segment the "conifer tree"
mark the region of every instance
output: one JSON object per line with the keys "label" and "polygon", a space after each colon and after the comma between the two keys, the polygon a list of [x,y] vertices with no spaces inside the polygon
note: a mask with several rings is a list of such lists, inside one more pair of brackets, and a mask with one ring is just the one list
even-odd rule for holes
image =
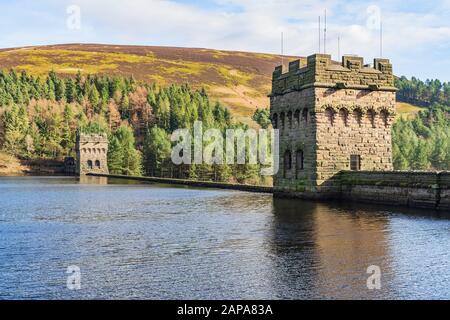
{"label": "conifer tree", "polygon": [[123,167],[122,169],[124,155],[122,147],[119,141],[116,136],[112,136],[109,140],[108,155],[108,164],[109,172],[112,174],[122,174],[123,172]]}
{"label": "conifer tree", "polygon": [[171,152],[171,143],[167,133],[164,129],[154,126],[148,130],[145,138],[144,145],[144,165],[147,173],[154,174],[155,170],[161,170],[162,166],[168,163],[170,158]]}

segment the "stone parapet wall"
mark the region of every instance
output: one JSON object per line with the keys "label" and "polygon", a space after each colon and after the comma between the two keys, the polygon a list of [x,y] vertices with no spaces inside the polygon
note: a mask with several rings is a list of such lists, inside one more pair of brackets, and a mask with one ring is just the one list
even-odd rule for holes
{"label": "stone parapet wall", "polygon": [[388,171],[383,172],[379,171],[341,171],[321,186],[313,187],[303,186],[295,184],[292,180],[286,179],[280,180],[278,185],[274,186],[274,193],[276,197],[287,197],[308,199],[329,200],[340,200],[360,202],[376,203],[386,205],[391,205],[406,206],[416,208],[425,208],[450,211],[450,172],[418,172]]}
{"label": "stone parapet wall", "polygon": [[381,203],[423,208],[429,208],[446,210],[450,210],[450,194],[449,190],[450,182],[450,172],[410,172],[390,171],[384,172],[362,171],[355,172],[351,171],[342,171],[336,178],[339,182],[341,186],[341,198],[350,200]]}
{"label": "stone parapet wall", "polygon": [[450,211],[450,172],[441,172],[439,175],[440,200],[439,205],[440,209],[446,210]]}
{"label": "stone parapet wall", "polygon": [[248,185],[242,184],[228,183],[222,182],[202,181],[198,181],[183,179],[164,178],[156,177],[149,177],[131,176],[119,175],[96,173],[89,173],[86,175],[90,176],[105,177],[109,178],[131,180],[144,182],[165,184],[187,186],[221,189],[237,190],[242,191],[260,193],[273,193],[273,188],[268,186]]}
{"label": "stone parapet wall", "polygon": [[35,175],[65,175],[66,173],[64,163],[64,161],[56,160],[41,160],[37,159],[35,160],[25,160],[21,161],[21,164],[30,169],[25,173]]}
{"label": "stone parapet wall", "polygon": [[382,173],[376,172],[364,171],[360,172],[342,172],[333,179],[335,186],[321,187],[317,189],[295,185],[287,179],[284,186],[277,186],[273,187],[227,183],[160,178],[156,177],[139,177],[93,173],[87,173],[89,175],[149,182],[211,188],[229,189],[253,192],[268,193],[274,193],[274,196],[282,198],[298,198],[318,200],[349,200],[359,202],[366,202],[423,208],[436,209],[450,211],[450,172],[386,172]]}

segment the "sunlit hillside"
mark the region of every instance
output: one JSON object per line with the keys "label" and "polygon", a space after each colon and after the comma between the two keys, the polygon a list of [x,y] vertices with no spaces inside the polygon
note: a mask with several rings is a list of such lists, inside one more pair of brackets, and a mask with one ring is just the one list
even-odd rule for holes
{"label": "sunlit hillside", "polygon": [[[86,74],[101,74],[133,76],[138,80],[150,82],[157,82],[163,85],[188,83],[195,88],[205,87],[212,99],[220,101],[230,108],[235,118],[246,123],[251,123],[250,117],[257,107],[268,107],[269,103],[267,96],[270,91],[272,74],[274,67],[280,64],[281,60],[277,55],[243,52],[238,52],[204,49],[164,47],[106,45],[93,44],[68,44],[60,45],[30,47],[0,50],[0,68],[7,69],[25,70],[29,73],[35,75],[45,75],[51,70],[63,75],[75,75],[79,70]],[[400,102],[398,111],[401,115],[418,113],[419,108]],[[292,57],[284,59],[285,63],[296,58]]]}
{"label": "sunlit hillside", "polygon": [[398,102],[397,105],[397,116],[399,117],[408,118],[412,118],[419,112],[423,110],[425,110],[425,108],[418,107],[408,103]]}
{"label": "sunlit hillside", "polygon": [[87,74],[104,74],[132,76],[139,80],[167,85],[173,83],[181,84],[188,83],[193,87],[205,87],[212,98],[220,101],[229,106],[234,115],[241,120],[248,119],[256,107],[268,107],[267,95],[270,91],[271,75],[274,67],[280,63],[280,57],[275,55],[202,49],[160,47],[126,46],[83,44],[63,45],[32,47],[0,50],[0,68],[23,70],[35,75],[44,75],[51,69],[60,74],[73,75],[80,71]]}

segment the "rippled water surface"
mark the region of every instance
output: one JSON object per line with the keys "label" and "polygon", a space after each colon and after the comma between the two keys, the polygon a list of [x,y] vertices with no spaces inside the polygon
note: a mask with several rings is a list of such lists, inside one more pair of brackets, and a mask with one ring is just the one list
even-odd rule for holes
{"label": "rippled water surface", "polygon": [[[329,203],[329,204],[273,199],[270,195],[145,184],[123,184],[126,182],[92,178],[80,181],[73,178],[0,178],[0,299],[137,299],[262,299],[385,298],[389,299],[412,298],[450,299],[450,216],[429,211],[413,211],[405,209]],[[81,291],[67,290],[67,266],[78,265],[81,270]],[[381,267],[381,290],[367,290],[367,269],[371,264]]]}

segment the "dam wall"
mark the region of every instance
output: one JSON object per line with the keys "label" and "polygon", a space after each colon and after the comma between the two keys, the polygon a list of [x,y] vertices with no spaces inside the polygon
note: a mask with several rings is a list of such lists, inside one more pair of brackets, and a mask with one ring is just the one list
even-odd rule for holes
{"label": "dam wall", "polygon": [[412,172],[390,171],[383,172],[363,171],[345,171],[340,173],[337,179],[340,185],[340,197],[347,200],[387,204],[399,205],[411,207],[450,210],[450,172]]}
{"label": "dam wall", "polygon": [[249,185],[203,181],[198,181],[179,179],[172,179],[152,177],[136,177],[119,175],[91,173],[87,175],[154,183],[171,184],[195,187],[225,189],[264,193],[273,193],[275,197],[311,199],[316,200],[330,200],[375,203],[385,205],[390,205],[450,211],[450,172],[412,172],[390,171],[383,172],[365,171],[342,171],[331,179],[328,187],[312,192],[308,190],[300,189],[288,192],[277,187]]}

